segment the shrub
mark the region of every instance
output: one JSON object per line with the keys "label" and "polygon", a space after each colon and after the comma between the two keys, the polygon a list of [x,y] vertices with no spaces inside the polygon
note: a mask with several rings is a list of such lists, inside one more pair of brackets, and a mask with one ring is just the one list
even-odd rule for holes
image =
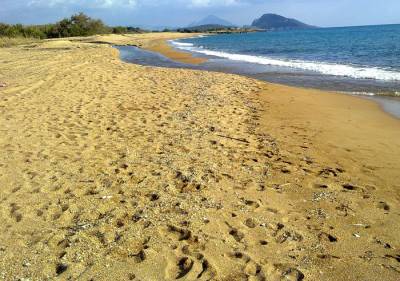
{"label": "shrub", "polygon": [[113,27],[112,33],[117,34],[121,34],[128,33],[128,29],[127,27],[117,26],[118,27]]}
{"label": "shrub", "polygon": [[49,38],[73,37],[82,36],[89,36],[97,34],[107,33],[110,32],[110,28],[107,27],[101,20],[93,19],[82,13],[80,13],[70,17],[69,19],[64,19],[59,22],[57,22],[49,32],[48,35]]}
{"label": "shrub", "polygon": [[[70,18],[66,18],[54,24],[24,26],[20,24],[11,25],[3,23],[0,23],[0,37],[15,38],[31,38],[38,39],[53,38],[72,37],[89,36],[98,34],[113,33],[119,34],[128,33],[139,33],[143,31],[139,28],[118,26],[114,27],[108,27],[100,20],[91,18],[83,13],[72,15]],[[12,42],[8,39],[4,39],[3,42]]]}

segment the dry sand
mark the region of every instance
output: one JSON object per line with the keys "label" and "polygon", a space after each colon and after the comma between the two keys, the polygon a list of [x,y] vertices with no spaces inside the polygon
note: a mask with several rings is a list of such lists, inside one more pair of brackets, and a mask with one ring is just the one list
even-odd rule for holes
{"label": "dry sand", "polygon": [[150,33],[130,35],[116,35],[98,36],[74,38],[71,40],[73,41],[95,43],[100,43],[114,45],[131,45],[145,49],[151,51],[160,53],[169,58],[183,63],[194,64],[199,64],[204,63],[207,59],[200,57],[194,57],[191,53],[182,51],[178,51],[171,47],[167,42],[167,40],[171,40],[196,36],[201,34],[195,33],[188,34],[180,33],[172,33],[165,32],[161,33]]}
{"label": "dry sand", "polygon": [[[359,98],[269,84],[234,75],[187,70],[146,67],[121,62],[116,50],[107,45],[73,41],[52,41],[29,46],[0,49],[0,82],[6,84],[0,90],[0,280],[343,280],[400,280],[400,222],[399,218],[400,122],[385,114],[373,103]],[[141,45],[160,39],[156,34],[124,37],[98,37],[95,41]]]}

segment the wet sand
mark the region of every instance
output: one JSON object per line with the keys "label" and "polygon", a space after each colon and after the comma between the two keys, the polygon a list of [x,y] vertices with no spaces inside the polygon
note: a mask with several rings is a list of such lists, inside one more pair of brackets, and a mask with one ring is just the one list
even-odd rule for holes
{"label": "wet sand", "polygon": [[[175,61],[183,63],[196,65],[199,64],[203,63],[207,61],[207,59],[203,57],[197,57],[193,56],[193,53],[187,52],[173,48],[165,39],[158,39],[160,40],[156,40],[152,41],[152,43],[142,47],[144,49],[155,52],[159,53]],[[190,35],[191,36],[190,37],[198,35],[200,34],[193,34],[195,35]],[[181,37],[185,39],[185,36]],[[186,37],[189,37],[187,34]]]}
{"label": "wet sand", "polygon": [[153,45],[146,47],[146,49],[152,51],[160,53],[169,58],[176,61],[184,63],[195,64],[199,64],[203,63],[208,60],[205,58],[199,57],[195,57],[190,53],[189,52],[177,51],[173,48],[164,40],[158,40],[160,41],[155,41],[154,45]]}
{"label": "wet sand", "polygon": [[[152,35],[112,36],[47,42],[28,46],[0,49],[0,82],[7,86],[0,88],[0,146],[2,153],[0,161],[0,278],[7,280],[29,279],[36,280],[292,280],[398,280],[400,275],[399,253],[399,218],[400,122],[384,113],[374,102],[354,97],[269,84],[235,75],[191,70],[146,67],[121,62],[117,51],[105,43],[147,46],[160,39]],[[167,34],[165,39],[184,35]]]}

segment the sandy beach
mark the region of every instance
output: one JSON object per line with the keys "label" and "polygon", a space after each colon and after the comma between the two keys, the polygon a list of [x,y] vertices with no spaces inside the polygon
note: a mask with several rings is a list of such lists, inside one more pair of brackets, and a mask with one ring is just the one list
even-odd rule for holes
{"label": "sandy beach", "polygon": [[235,75],[192,70],[147,67],[121,62],[118,51],[109,44],[133,45],[164,53],[171,58],[185,62],[202,63],[201,59],[171,50],[164,40],[189,36],[186,34],[155,33],[126,36],[101,36],[47,41],[10,48],[0,48],[0,209],[0,280],[269,280],[394,280],[400,280],[400,212],[400,121],[383,112],[373,101],[345,95],[271,84]]}

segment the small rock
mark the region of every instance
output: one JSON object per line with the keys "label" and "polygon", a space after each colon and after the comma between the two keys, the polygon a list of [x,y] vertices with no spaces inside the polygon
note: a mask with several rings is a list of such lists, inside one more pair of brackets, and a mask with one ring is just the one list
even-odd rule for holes
{"label": "small rock", "polygon": [[62,263],[58,263],[60,264],[57,264],[56,269],[56,274],[59,275],[66,271],[68,269],[68,265]]}
{"label": "small rock", "polygon": [[257,224],[256,220],[252,218],[248,218],[245,222],[245,225],[250,228],[254,228],[258,225]]}

